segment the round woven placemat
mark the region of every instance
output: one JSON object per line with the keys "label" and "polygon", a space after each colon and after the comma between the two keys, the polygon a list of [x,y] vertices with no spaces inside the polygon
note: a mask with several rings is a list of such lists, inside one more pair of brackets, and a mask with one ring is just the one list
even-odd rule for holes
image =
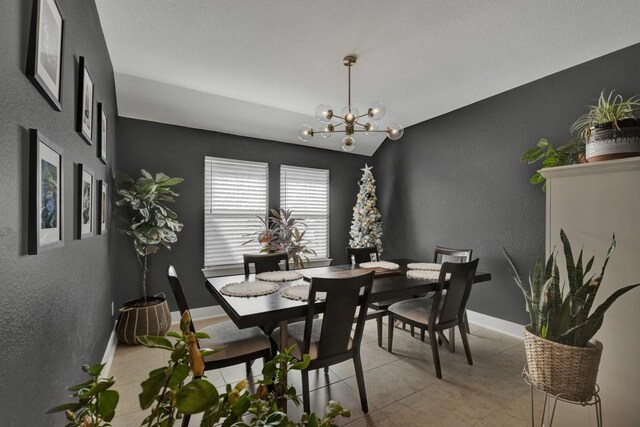
{"label": "round woven placemat", "polygon": [[296,271],[272,271],[270,272],[266,272],[260,273],[256,275],[256,279],[264,281],[273,282],[281,282],[294,281],[299,279],[303,277],[303,275]]}
{"label": "round woven placemat", "polygon": [[363,268],[367,268],[371,269],[376,268],[383,268],[389,270],[395,270],[399,269],[399,265],[395,263],[386,261],[376,261],[374,262],[369,262],[361,263],[360,262],[359,267]]}
{"label": "round woven placemat", "polygon": [[221,288],[220,291],[223,295],[239,297],[251,297],[267,295],[274,293],[280,288],[276,283],[257,281],[255,282],[241,282],[228,284]]}
{"label": "round woven placemat", "polygon": [[426,263],[411,263],[407,264],[407,268],[410,270],[423,270],[436,271],[440,271],[441,267],[441,264],[435,263],[428,263],[424,262]]}
{"label": "round woven placemat", "polygon": [[[309,285],[306,284],[302,285],[298,285],[290,287],[284,290],[280,295],[284,298],[300,301],[308,301],[309,291]],[[326,292],[317,292],[316,295],[316,300],[320,301],[324,301],[326,297]]]}
{"label": "round woven placemat", "polygon": [[[440,271],[424,270],[410,270],[406,272],[408,278],[424,280],[433,280],[435,281],[439,280],[440,275]],[[445,279],[445,280],[449,280],[450,276],[450,273],[447,273]]]}

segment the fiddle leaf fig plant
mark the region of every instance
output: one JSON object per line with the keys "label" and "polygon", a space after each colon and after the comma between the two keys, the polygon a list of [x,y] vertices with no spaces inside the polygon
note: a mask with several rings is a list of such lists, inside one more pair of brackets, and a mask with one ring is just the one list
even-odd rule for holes
{"label": "fiddle leaf fig plant", "polygon": [[560,230],[560,235],[563,246],[566,264],[566,269],[561,280],[559,269],[556,261],[557,255],[555,248],[544,265],[540,254],[537,258],[533,272],[529,274],[528,281],[523,280],[513,259],[505,248],[501,248],[511,268],[513,278],[522,291],[525,298],[526,308],[530,316],[532,333],[545,339],[569,346],[585,347],[602,325],[605,313],[620,296],[640,285],[640,283],[619,288],[592,312],[593,304],[603,279],[607,265],[616,245],[615,235],[606,256],[600,274],[590,274],[595,258],[591,257],[584,265],[582,249],[575,261],[570,242],[564,231]]}
{"label": "fiddle leaf fig plant", "polygon": [[141,176],[135,180],[125,172],[117,171],[115,175],[115,181],[117,193],[121,198],[116,202],[117,206],[129,207],[129,228],[118,231],[132,237],[137,257],[143,269],[142,288],[144,298],[148,295],[146,290],[148,267],[148,256],[157,252],[163,247],[170,249],[172,244],[177,241],[177,234],[184,226],[177,219],[177,214],[167,207],[166,203],[173,203],[179,195],[171,188],[183,182],[183,178],[171,178],[163,173],[158,173],[154,176],[145,170],[141,170]]}

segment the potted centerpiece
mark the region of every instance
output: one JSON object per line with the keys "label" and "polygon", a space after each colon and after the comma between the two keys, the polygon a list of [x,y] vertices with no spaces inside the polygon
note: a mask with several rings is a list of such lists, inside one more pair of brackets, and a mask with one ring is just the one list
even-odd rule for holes
{"label": "potted centerpiece", "polygon": [[600,95],[597,105],[590,106],[588,112],[578,118],[571,128],[572,132],[576,132],[584,141],[586,145],[586,157],[589,162],[620,158],[640,155],[640,123],[638,119],[640,112],[640,96],[634,96],[626,100],[619,94],[612,90],[605,98],[604,91]]}
{"label": "potted centerpiece", "polygon": [[151,296],[147,295],[148,257],[157,252],[163,247],[170,249],[171,245],[177,241],[177,234],[184,225],[177,220],[177,214],[167,207],[166,203],[173,202],[179,194],[173,191],[172,187],[182,182],[183,178],[171,178],[161,172],[153,176],[145,170],[141,170],[141,176],[135,180],[124,171],[117,171],[115,177],[117,193],[120,197],[115,204],[129,208],[128,228],[119,231],[133,238],[135,252],[142,269],[142,297],[125,303],[121,307],[116,331],[119,341],[128,344],[138,344],[136,337],[143,335],[165,335],[170,326],[171,317],[167,301],[163,294]]}
{"label": "potted centerpiece", "polygon": [[593,338],[602,325],[604,314],[617,298],[639,285],[640,283],[620,288],[612,294],[591,313],[591,309],[603,278],[608,261],[615,247],[615,235],[606,256],[600,273],[589,275],[594,261],[594,256],[584,265],[582,250],[575,262],[570,243],[562,229],[560,235],[564,250],[566,269],[562,278],[568,285],[562,284],[554,250],[544,266],[539,255],[536,261],[533,273],[529,275],[528,284],[523,280],[512,258],[503,247],[504,254],[510,265],[515,282],[521,289],[524,295],[531,322],[524,328],[525,346],[529,375],[534,386],[545,391],[568,400],[581,401],[588,400],[594,393],[600,359],[603,347],[601,343]]}

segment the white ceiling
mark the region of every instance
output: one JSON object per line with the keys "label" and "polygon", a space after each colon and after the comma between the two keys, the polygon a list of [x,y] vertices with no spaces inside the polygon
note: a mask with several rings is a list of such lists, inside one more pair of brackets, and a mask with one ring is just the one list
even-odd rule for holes
{"label": "white ceiling", "polygon": [[[487,0],[483,1],[455,0],[348,0],[303,1],[299,0],[95,0],[115,72],[119,115],[277,141],[340,150],[340,138],[337,134],[326,140],[317,135],[308,144],[298,141],[295,130],[304,122],[318,129],[314,113],[317,104],[328,103],[338,112],[347,102],[347,75],[341,59],[348,54],[357,54],[358,60],[352,71],[352,103],[363,112],[373,100],[381,100],[388,109],[382,124],[397,122],[406,127],[633,44],[640,42],[640,2],[636,0]],[[385,138],[358,134],[355,153],[371,155]]]}

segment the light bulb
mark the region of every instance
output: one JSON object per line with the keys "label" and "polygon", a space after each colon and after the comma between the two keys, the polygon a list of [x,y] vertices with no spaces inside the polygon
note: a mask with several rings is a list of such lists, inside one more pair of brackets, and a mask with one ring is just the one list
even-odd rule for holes
{"label": "light bulb", "polygon": [[352,107],[350,112],[348,107],[344,107],[341,111],[341,115],[346,123],[353,123],[358,116],[359,116],[359,111],[356,107]]}
{"label": "light bulb", "polygon": [[404,128],[398,124],[390,124],[387,129],[387,134],[389,139],[393,140],[397,140],[401,138],[402,137],[404,132]]}
{"label": "light bulb", "polygon": [[380,102],[378,101],[374,101],[370,106],[368,110],[368,115],[373,121],[378,120],[384,117],[386,110],[385,106]]}
{"label": "light bulb", "polygon": [[378,130],[378,125],[374,122],[370,122],[366,123],[364,128],[366,136],[367,135],[371,135],[376,131]]}
{"label": "light bulb", "polygon": [[342,149],[346,152],[352,152],[355,148],[355,139],[352,137],[348,135],[342,140]]}
{"label": "light bulb", "polygon": [[300,140],[305,142],[310,140],[313,136],[314,132],[312,128],[308,125],[306,124],[302,124],[299,128],[297,132],[297,135]]}
{"label": "light bulb", "polygon": [[327,138],[331,136],[333,131],[334,131],[334,125],[330,123],[328,123],[320,130],[320,134],[323,138]]}
{"label": "light bulb", "polygon": [[333,111],[331,106],[327,104],[320,104],[316,109],[315,113],[315,117],[321,122],[324,123],[328,123],[333,117]]}

